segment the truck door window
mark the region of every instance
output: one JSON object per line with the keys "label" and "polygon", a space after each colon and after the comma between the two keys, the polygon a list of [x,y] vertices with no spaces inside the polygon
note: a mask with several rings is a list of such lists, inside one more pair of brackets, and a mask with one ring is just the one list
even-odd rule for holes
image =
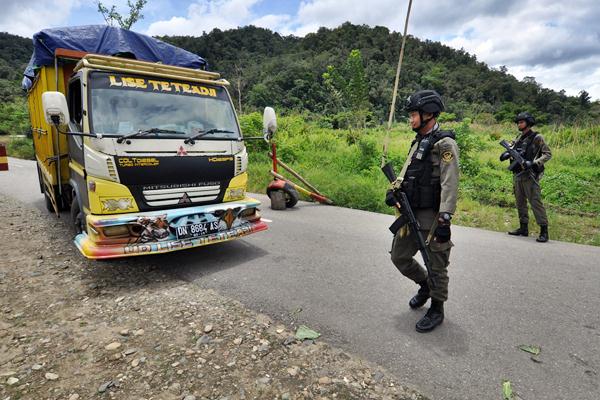
{"label": "truck door window", "polygon": [[69,83],[68,98],[68,105],[71,121],[75,124],[78,131],[82,131],[82,118],[83,114],[82,105],[82,99],[81,84],[79,79],[75,79]]}

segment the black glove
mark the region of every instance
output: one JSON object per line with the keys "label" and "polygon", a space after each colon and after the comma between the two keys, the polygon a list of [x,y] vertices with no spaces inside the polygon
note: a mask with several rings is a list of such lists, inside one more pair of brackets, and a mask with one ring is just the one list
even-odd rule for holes
{"label": "black glove", "polygon": [[394,190],[390,189],[386,192],[385,202],[388,206],[392,207],[396,205],[397,201],[394,196],[393,191]]}
{"label": "black glove", "polygon": [[534,164],[532,161],[526,160],[524,164],[524,169],[526,170],[533,169],[531,168],[535,165]]}
{"label": "black glove", "polygon": [[452,216],[448,213],[440,213],[438,216],[438,223],[436,228],[434,232],[434,236],[437,243],[445,243],[449,241],[451,237],[451,220]]}
{"label": "black glove", "polygon": [[499,159],[500,159],[501,163],[502,162],[509,159],[510,157],[510,153],[507,151],[505,151],[505,152],[501,154]]}
{"label": "black glove", "polygon": [[536,173],[540,173],[540,168],[538,164],[534,162],[531,168],[532,168],[532,170]]}

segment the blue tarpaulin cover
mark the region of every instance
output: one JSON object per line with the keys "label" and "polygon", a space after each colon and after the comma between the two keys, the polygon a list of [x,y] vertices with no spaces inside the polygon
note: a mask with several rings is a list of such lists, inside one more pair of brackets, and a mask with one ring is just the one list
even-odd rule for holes
{"label": "blue tarpaulin cover", "polygon": [[104,25],[88,25],[72,27],[46,29],[34,34],[33,39],[34,49],[32,57],[24,73],[23,88],[28,89],[31,85],[34,78],[36,69],[46,65],[54,65],[54,49],[61,48],[97,54],[112,55],[124,53],[129,53],[139,60],[154,62],[160,61],[164,64],[197,69],[207,69],[207,62],[201,57],[195,54],[148,36],[120,28]]}

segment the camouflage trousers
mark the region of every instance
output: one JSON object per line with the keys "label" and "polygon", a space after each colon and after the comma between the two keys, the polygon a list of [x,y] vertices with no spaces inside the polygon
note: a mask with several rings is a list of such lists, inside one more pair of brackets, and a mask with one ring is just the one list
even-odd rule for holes
{"label": "camouflage trousers", "polygon": [[[436,287],[432,289],[427,271],[414,257],[418,251],[418,246],[413,232],[405,229],[400,229],[396,234],[393,240],[391,254],[391,260],[396,267],[402,274],[415,282],[420,282],[427,279],[430,287],[430,294],[432,298],[441,301],[446,301],[448,298],[448,285],[449,281],[448,270],[450,252],[453,245],[451,241],[444,243],[440,243],[436,242],[432,239],[427,245],[431,263],[431,268],[435,277]],[[437,214],[434,210],[417,210],[416,215],[422,228],[421,233],[424,239],[428,238],[433,222]]]}
{"label": "camouflage trousers", "polygon": [[528,224],[529,218],[527,201],[531,206],[532,210],[538,225],[548,225],[548,221],[545,208],[542,201],[541,192],[541,188],[538,180],[526,174],[518,176],[513,176],[513,186],[520,224]]}

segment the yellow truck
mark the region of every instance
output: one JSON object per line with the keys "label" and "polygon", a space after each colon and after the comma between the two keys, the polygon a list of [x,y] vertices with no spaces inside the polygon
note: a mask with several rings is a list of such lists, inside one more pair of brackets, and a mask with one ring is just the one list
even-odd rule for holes
{"label": "yellow truck", "polygon": [[[27,88],[32,131],[40,185],[48,210],[57,213],[69,210],[75,235],[74,243],[85,257],[98,259],[167,252],[225,241],[268,229],[259,212],[260,202],[246,195],[248,157],[239,123],[227,89],[228,82],[214,72],[133,59],[131,53],[124,57],[95,54],[77,49],[55,48],[53,65],[36,66]],[[276,130],[275,114],[270,108],[265,111],[265,133],[272,134]]]}

